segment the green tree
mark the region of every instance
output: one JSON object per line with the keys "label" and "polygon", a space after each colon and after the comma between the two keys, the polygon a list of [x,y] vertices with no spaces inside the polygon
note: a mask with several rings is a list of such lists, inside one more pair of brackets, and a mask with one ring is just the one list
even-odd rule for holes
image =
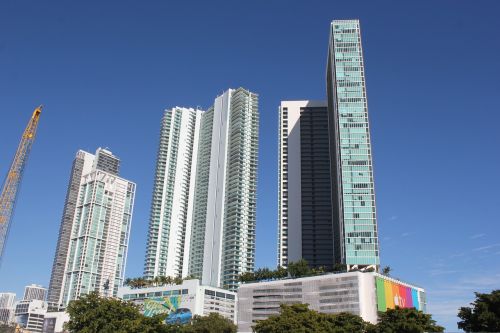
{"label": "green tree", "polygon": [[466,332],[500,332],[500,290],[495,290],[490,293],[475,293],[476,299],[472,304],[471,302],[472,307],[461,307],[459,310],[458,316],[461,320],[458,324],[458,328],[462,329]]}
{"label": "green tree", "polygon": [[186,325],[182,327],[182,333],[237,333],[237,326],[230,320],[217,313],[211,313],[207,316],[199,316],[195,315],[191,321],[191,325]]}
{"label": "green tree", "polygon": [[344,312],[336,314],[327,314],[327,320],[332,326],[332,332],[338,333],[363,332],[375,332],[375,326],[370,323],[364,321],[360,316],[349,313]]}
{"label": "green tree", "polygon": [[382,268],[381,274],[388,276],[390,275],[391,271],[392,270],[390,266],[386,266]]}
{"label": "green tree", "polygon": [[0,333],[15,333],[16,327],[15,325],[6,324],[2,323],[0,323]]}
{"label": "green tree", "polygon": [[276,270],[271,270],[267,268],[260,268],[253,272],[247,272],[240,274],[238,278],[240,282],[244,283],[265,280],[269,280],[286,278],[288,275],[288,271],[285,267],[278,266]]}
{"label": "green tree", "polygon": [[123,283],[125,287],[126,286],[130,286],[132,282],[132,279],[130,278],[126,278]]}
{"label": "green tree", "polygon": [[307,261],[304,259],[302,259],[296,262],[290,262],[288,265],[288,272],[292,278],[302,277],[311,275],[312,273]]}
{"label": "green tree", "polygon": [[363,321],[361,317],[349,313],[329,314],[320,313],[309,309],[307,304],[295,304],[290,306],[282,304],[280,315],[272,316],[265,320],[259,321],[253,328],[256,333],[279,333],[288,332],[293,333],[320,332],[343,333],[360,333],[371,332],[372,325]]}
{"label": "green tree", "polygon": [[255,281],[255,274],[252,272],[246,272],[241,274],[240,274],[238,278],[239,282],[241,282],[243,283]]}
{"label": "green tree", "polygon": [[332,272],[346,272],[347,270],[347,265],[345,264],[340,263],[336,263],[336,265],[335,263],[332,269]]}
{"label": "green tree", "polygon": [[152,285],[155,286],[161,286],[163,283],[163,276],[155,276],[151,281]]}
{"label": "green tree", "polygon": [[277,279],[286,278],[288,275],[288,270],[285,268],[281,266],[278,266],[275,272],[275,276],[273,276]]}
{"label": "green tree", "polygon": [[185,280],[199,279],[194,275],[192,274],[189,275],[183,278]]}
{"label": "green tree", "polygon": [[167,333],[176,332],[173,327],[163,324],[164,317],[160,316],[149,318],[142,315],[139,311],[137,307],[130,303],[121,300],[109,298],[102,298],[95,292],[82,296],[77,300],[71,301],[66,310],[70,317],[69,322],[65,325],[66,329],[73,333],[135,333],[139,332],[144,333]]}
{"label": "green tree", "polygon": [[387,309],[387,311],[379,314],[379,320],[377,324],[377,332],[384,333],[412,333],[435,332],[443,332],[444,328],[437,325],[430,314],[426,314],[413,308],[400,308],[396,307],[395,309]]}
{"label": "green tree", "polygon": [[147,279],[143,277],[133,278],[128,278],[124,280],[124,285],[128,286],[133,289],[135,289],[153,286],[162,286],[167,285],[178,284],[176,285],[182,284],[183,281],[193,279],[196,277],[190,276],[185,278],[181,278],[180,276],[175,277],[167,276],[157,276],[152,279]]}

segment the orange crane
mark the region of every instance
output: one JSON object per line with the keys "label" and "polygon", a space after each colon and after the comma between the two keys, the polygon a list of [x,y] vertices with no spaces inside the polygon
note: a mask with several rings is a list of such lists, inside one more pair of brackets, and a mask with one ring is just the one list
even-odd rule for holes
{"label": "orange crane", "polygon": [[0,196],[0,264],[2,259],[15,205],[24,169],[33,143],[35,138],[41,112],[43,106],[40,106],[35,109],[29,122],[23,134],[19,145],[12,163],[2,188]]}

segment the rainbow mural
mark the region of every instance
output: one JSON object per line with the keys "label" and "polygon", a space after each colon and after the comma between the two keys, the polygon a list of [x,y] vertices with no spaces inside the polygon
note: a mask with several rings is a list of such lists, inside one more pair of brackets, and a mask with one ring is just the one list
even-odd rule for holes
{"label": "rainbow mural", "polygon": [[397,306],[401,308],[414,308],[421,311],[418,298],[418,292],[416,289],[405,286],[389,280],[384,279],[379,277],[375,277],[376,283],[377,299],[378,311],[385,312],[388,308],[393,309]]}

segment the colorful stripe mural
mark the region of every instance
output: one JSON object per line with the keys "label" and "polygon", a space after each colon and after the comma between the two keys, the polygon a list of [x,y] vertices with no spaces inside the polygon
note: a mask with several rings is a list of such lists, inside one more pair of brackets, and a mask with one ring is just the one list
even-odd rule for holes
{"label": "colorful stripe mural", "polygon": [[418,292],[417,290],[380,277],[376,277],[376,285],[377,303],[378,311],[385,312],[388,308],[393,309],[397,306],[401,308],[416,308],[417,310],[421,310],[419,305],[418,296]]}

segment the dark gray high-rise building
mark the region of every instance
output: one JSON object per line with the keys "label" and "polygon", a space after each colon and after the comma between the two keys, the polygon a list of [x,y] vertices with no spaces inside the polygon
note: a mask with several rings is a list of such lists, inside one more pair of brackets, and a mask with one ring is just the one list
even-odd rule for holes
{"label": "dark gray high-rise building", "polygon": [[306,259],[312,267],[331,267],[341,263],[347,265],[348,269],[379,265],[379,255],[371,145],[360,29],[358,20],[334,20],[331,25],[327,70],[327,102],[299,101],[284,101],[280,105],[279,162],[279,184],[278,265],[287,266],[289,262]]}
{"label": "dark gray high-rise building", "polygon": [[289,262],[295,262],[304,257],[312,267],[331,267],[335,264],[333,254],[333,242],[330,173],[330,163],[328,125],[328,114],[326,102],[318,101],[283,101],[280,106],[279,173],[280,188],[279,193],[278,265],[287,266]]}
{"label": "dark gray high-rise building", "polygon": [[114,175],[118,175],[120,166],[120,159],[115,156],[109,151],[105,149],[98,148],[96,154],[96,168]]}

